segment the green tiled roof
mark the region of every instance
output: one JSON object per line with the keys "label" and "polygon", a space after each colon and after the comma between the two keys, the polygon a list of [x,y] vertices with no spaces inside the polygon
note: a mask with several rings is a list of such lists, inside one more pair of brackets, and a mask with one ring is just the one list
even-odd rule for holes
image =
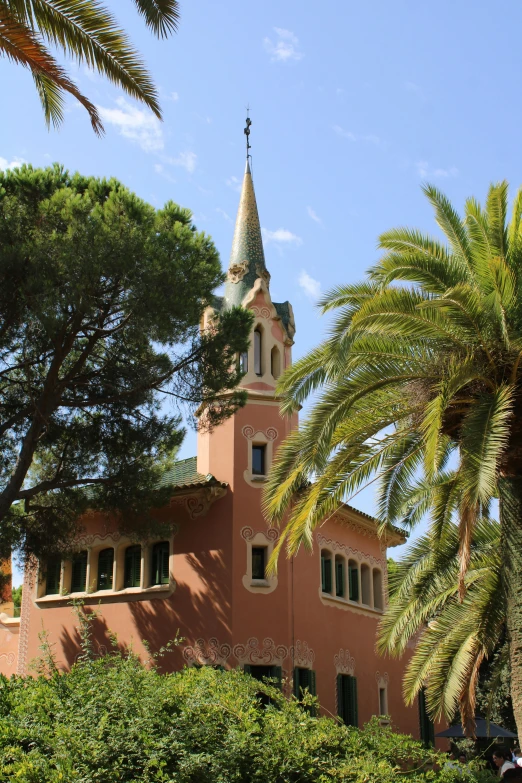
{"label": "green tiled roof", "polygon": [[165,473],[161,478],[160,486],[165,486],[172,485],[178,489],[187,488],[196,486],[213,485],[225,486],[226,485],[219,481],[211,474],[204,475],[197,472],[197,457],[193,457],[175,462],[173,468]]}

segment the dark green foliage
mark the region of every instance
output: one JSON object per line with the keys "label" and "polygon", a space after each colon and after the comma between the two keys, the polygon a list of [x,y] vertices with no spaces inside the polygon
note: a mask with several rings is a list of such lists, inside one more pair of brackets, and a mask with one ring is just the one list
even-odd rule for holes
{"label": "dark green foliage", "polygon": [[[257,783],[338,783],[342,781],[395,783],[398,775],[414,782],[455,783],[490,781],[486,773],[470,769],[434,771],[433,766],[445,762],[438,754],[410,738],[379,727],[376,718],[362,730],[344,726],[329,718],[314,718],[293,699],[287,700],[278,689],[254,679],[239,670],[223,671],[208,667],[186,669],[176,674],[161,675],[154,666],[144,667],[135,656],[116,653],[94,658],[88,640],[88,629],[83,628],[84,654],[68,675],[56,672],[48,655],[47,677],[0,679],[0,783],[64,783]],[[270,696],[263,705],[261,695]]]}
{"label": "dark green foliage", "polygon": [[[117,514],[130,529],[149,524],[147,510],[169,498],[169,487],[155,488],[183,437],[180,404],[190,413],[204,409],[204,426],[213,427],[244,404],[244,394],[235,388],[241,376],[236,364],[236,355],[247,349],[252,315],[238,308],[224,313],[211,331],[200,332],[201,316],[223,278],[217,252],[210,238],[196,230],[189,211],[169,202],[159,211],[139,199],[118,182],[71,175],[58,166],[38,171],[28,166],[0,174],[0,486],[0,537],[4,551],[13,546],[42,555],[51,548],[64,550],[75,530],[75,520],[89,506]],[[169,412],[164,402],[171,399],[177,407]]]}

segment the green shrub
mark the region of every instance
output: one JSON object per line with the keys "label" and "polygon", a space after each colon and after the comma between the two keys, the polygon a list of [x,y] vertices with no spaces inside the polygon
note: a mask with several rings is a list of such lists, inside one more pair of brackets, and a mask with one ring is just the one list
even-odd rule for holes
{"label": "green shrub", "polygon": [[[375,718],[362,730],[344,727],[331,718],[313,718],[293,699],[288,700],[274,687],[257,682],[240,670],[222,671],[209,667],[187,668],[175,674],[160,674],[153,661],[144,666],[135,655],[115,652],[96,658],[89,652],[88,631],[84,636],[84,655],[67,674],[57,671],[48,647],[36,678],[0,678],[0,781],[29,783],[116,783],[120,781],[142,783],[320,783],[344,781],[386,783],[400,779],[441,783],[485,783],[484,773],[470,768],[458,770],[444,768],[444,757],[408,737],[379,726]],[[270,695],[270,705],[263,708],[258,695],[261,690]]]}

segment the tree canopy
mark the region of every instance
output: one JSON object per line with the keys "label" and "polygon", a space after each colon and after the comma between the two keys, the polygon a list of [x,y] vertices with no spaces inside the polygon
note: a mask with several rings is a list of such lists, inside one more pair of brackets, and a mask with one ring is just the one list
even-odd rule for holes
{"label": "tree canopy", "polygon": [[[513,703],[518,729],[522,731],[522,447],[522,189],[516,194],[509,219],[507,182],[491,185],[484,207],[473,198],[467,199],[463,218],[441,192],[429,185],[423,187],[443,236],[442,240],[413,229],[399,227],[381,235],[379,243],[383,255],[362,283],[342,286],[323,297],[322,310],[336,314],[329,338],[286,372],[279,382],[284,412],[295,411],[314,390],[320,392],[305,423],[280,448],[267,486],[267,510],[270,521],[280,523],[288,511],[285,531],[278,543],[279,549],[286,541],[292,553],[302,544],[312,546],[314,528],[341,503],[377,476],[379,487],[377,515],[384,529],[392,522],[411,527],[427,513],[431,517],[431,534],[438,539],[454,521],[459,521],[460,601],[464,600],[473,533],[478,520],[489,516],[491,499],[500,498],[502,573],[511,668]],[[460,672],[462,682],[473,682],[478,674],[469,658],[469,668]],[[462,714],[463,722],[472,730],[473,714]]]}
{"label": "tree canopy", "polygon": [[56,165],[39,171],[27,166],[0,175],[0,538],[4,552],[13,545],[34,554],[65,546],[75,530],[77,516],[88,507],[114,512],[125,525],[142,524],[146,510],[168,497],[168,487],[156,490],[162,468],[182,441],[181,407],[197,416],[198,426],[213,427],[244,404],[244,393],[235,388],[241,376],[235,356],[248,348],[251,314],[238,308],[228,311],[204,333],[200,328],[202,314],[223,278],[217,251],[210,238],[193,226],[190,211],[170,202],[157,211],[116,181],[73,175]]}
{"label": "tree canopy", "polygon": [[[99,135],[104,131],[97,107],[84,95],[52,53],[52,49],[57,47],[62,50],[69,60],[96,70],[134,98],[144,103],[161,119],[161,115],[156,88],[139,55],[132,46],[127,36],[107,9],[98,0],[0,0],[0,55],[30,70],[38,92],[47,124],[59,125],[63,121],[64,109],[64,94],[69,93],[79,101],[89,114],[94,131]],[[134,0],[134,4],[150,30],[159,38],[167,36],[176,30],[179,18],[179,0]]]}

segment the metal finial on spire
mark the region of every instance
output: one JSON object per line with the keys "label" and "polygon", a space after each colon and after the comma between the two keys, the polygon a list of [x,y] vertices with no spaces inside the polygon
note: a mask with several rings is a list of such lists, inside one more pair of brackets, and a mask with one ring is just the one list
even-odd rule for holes
{"label": "metal finial on spire", "polygon": [[247,111],[246,126],[244,130],[244,133],[246,137],[246,145],[247,161],[250,156],[249,151],[252,148],[249,142],[250,128],[252,122],[248,115],[249,113],[249,107],[247,104]]}

